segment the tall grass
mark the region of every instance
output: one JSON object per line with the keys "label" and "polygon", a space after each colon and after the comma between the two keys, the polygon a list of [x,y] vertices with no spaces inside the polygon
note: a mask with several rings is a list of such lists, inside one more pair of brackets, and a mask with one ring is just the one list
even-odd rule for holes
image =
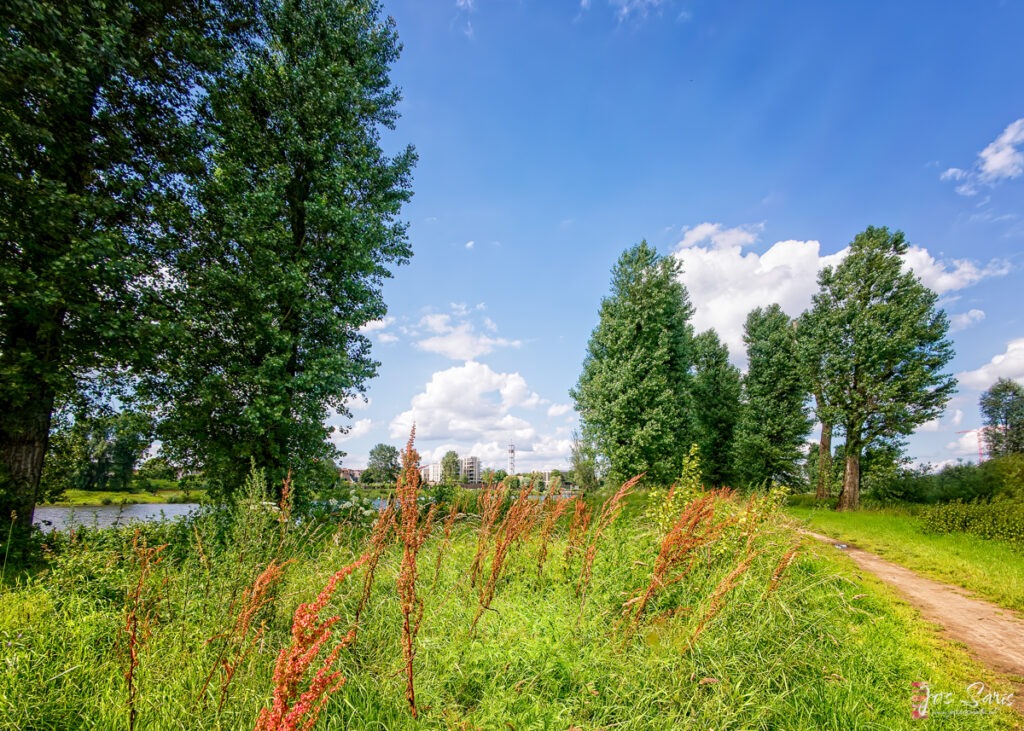
{"label": "tall grass", "polygon": [[[258,475],[249,487],[252,498],[224,511],[208,511],[189,524],[144,526],[137,536],[117,529],[52,538],[50,568],[29,583],[8,588],[0,599],[0,728],[124,728],[132,708],[138,728],[571,728],[660,729],[673,728],[911,728],[910,682],[926,679],[936,691],[960,692],[967,682],[993,680],[957,650],[940,646],[907,610],[891,603],[883,588],[854,576],[822,546],[796,547],[793,530],[768,500],[741,501],[727,491],[690,496],[667,532],[644,510],[622,512],[626,502],[649,502],[628,483],[609,495],[593,522],[583,501],[535,503],[524,488],[511,503],[500,486],[483,493],[481,519],[458,521],[455,508],[433,536],[433,514],[418,501],[418,476],[409,442],[397,504],[378,514],[375,524],[307,525],[302,519],[281,523],[279,511],[262,509]],[[149,630],[138,644],[132,701],[125,694],[125,656],[104,651],[118,642],[140,573],[136,548],[163,545],[136,603]],[[991,716],[949,716],[943,729],[1011,727],[1011,718],[996,709]],[[419,581],[423,569],[432,570],[434,582]]]}

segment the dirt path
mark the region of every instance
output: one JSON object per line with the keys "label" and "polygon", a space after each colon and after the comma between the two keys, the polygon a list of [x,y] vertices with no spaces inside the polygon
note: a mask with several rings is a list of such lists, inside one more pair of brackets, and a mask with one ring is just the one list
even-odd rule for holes
{"label": "dirt path", "polygon": [[908,569],[883,559],[873,554],[820,534],[804,531],[807,535],[835,546],[844,546],[843,551],[862,569],[873,574],[894,588],[929,621],[941,627],[945,636],[964,644],[976,659],[998,672],[1009,676],[1015,688],[1014,707],[1024,714],[1024,619],[1012,611],[973,597],[966,590],[925,578]]}

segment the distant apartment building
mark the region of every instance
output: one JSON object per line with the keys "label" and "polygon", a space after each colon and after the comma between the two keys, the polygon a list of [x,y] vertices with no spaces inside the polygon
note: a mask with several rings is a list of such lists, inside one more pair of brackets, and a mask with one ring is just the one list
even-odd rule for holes
{"label": "distant apartment building", "polygon": [[433,463],[420,467],[420,480],[425,483],[435,484],[441,482],[442,476],[442,468],[440,463]]}
{"label": "distant apartment building", "polygon": [[476,484],[481,482],[481,468],[479,458],[474,456],[471,456],[460,459],[459,467],[461,480],[468,484]]}
{"label": "distant apartment building", "polygon": [[[469,484],[479,483],[481,479],[481,467],[479,458],[474,456],[460,458],[458,468],[460,481]],[[420,478],[423,483],[436,484],[442,482],[443,474],[441,463],[431,463],[420,467]]]}

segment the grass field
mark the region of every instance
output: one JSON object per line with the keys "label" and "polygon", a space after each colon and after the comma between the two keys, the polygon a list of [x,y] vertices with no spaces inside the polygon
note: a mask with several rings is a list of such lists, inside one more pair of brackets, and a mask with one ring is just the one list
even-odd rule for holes
{"label": "grass field", "polygon": [[[144,491],[135,492],[121,491],[100,491],[66,490],[61,500],[51,504],[60,507],[87,506],[98,506],[106,504],[147,504],[166,503],[170,501],[182,501],[186,499],[186,493],[178,489],[158,489],[155,493]],[[201,502],[205,496],[205,490],[191,490],[187,496],[188,501],[195,502]]]}
{"label": "grass field", "polygon": [[1001,541],[983,539],[966,533],[932,534],[923,532],[920,519],[906,512],[897,509],[848,512],[789,507],[785,511],[812,530],[855,545],[937,580],[961,586],[1004,607],[1024,612],[1024,554],[1009,544]]}
{"label": "grass field", "polygon": [[[359,630],[334,665],[348,680],[334,692],[315,696],[327,699],[317,729],[570,729],[920,729],[911,716],[912,681],[928,681],[933,691],[964,698],[969,683],[995,681],[957,649],[944,645],[880,584],[855,578],[842,556],[801,539],[771,504],[720,498],[675,507],[638,496],[618,519],[602,522],[598,513],[582,531],[572,504],[556,521],[535,502],[492,515],[439,516],[429,533],[403,517],[385,540],[369,541],[367,525],[314,526],[279,520],[280,515],[239,507],[231,514],[208,513],[191,526],[148,526],[142,531],[84,531],[51,547],[49,568],[27,581],[9,582],[0,598],[0,728],[251,728],[282,687],[280,652],[318,623],[296,619],[337,571],[382,548],[374,573],[366,559],[324,599],[320,620],[338,616],[330,637],[293,690],[313,690],[313,672],[348,630]],[[942,717],[942,729],[1013,728],[1015,717],[993,705],[991,715]],[[417,720],[407,699],[406,609],[415,627],[418,606],[423,608],[412,661]],[[370,575],[375,575],[359,623],[354,619]],[[416,567],[413,600],[408,593],[410,564]]]}

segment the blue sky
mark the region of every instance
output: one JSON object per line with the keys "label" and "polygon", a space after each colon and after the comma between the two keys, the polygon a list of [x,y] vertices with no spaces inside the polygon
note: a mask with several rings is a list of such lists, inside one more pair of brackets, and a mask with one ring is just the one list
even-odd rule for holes
{"label": "blue sky", "polygon": [[516,443],[518,471],[566,466],[575,418],[569,399],[617,257],[642,238],[683,263],[698,330],[715,327],[742,368],[742,324],[748,310],[777,301],[794,317],[808,305],[820,266],[838,261],[853,236],[871,224],[903,230],[913,247],[907,262],[938,294],[952,322],[960,389],[942,418],[921,428],[910,440],[909,455],[922,463],[977,458],[978,397],[999,375],[1024,381],[1024,324],[1019,303],[1024,284],[1024,79],[1024,2],[692,2],[658,0],[389,0],[383,10],[394,17],[405,49],[392,74],[404,96],[398,128],[383,137],[388,150],[412,143],[419,153],[413,200],[404,211],[415,256],[384,288],[389,317],[368,327],[381,368],[367,389],[368,403],[352,403],[348,434],[335,436],[348,466],[363,467],[370,447],[379,442],[402,445],[414,420],[423,462],[438,460],[447,449],[479,456],[486,466],[505,467],[507,443]]}

